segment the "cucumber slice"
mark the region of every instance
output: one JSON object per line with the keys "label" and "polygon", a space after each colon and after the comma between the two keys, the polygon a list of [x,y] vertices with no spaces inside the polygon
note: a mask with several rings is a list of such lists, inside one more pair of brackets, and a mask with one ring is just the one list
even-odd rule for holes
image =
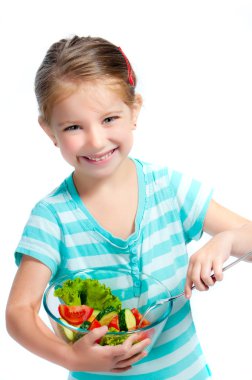
{"label": "cucumber slice", "polygon": [[100,312],[100,310],[94,309],[91,315],[88,319],[88,321],[92,322],[95,318],[96,319],[97,316]]}
{"label": "cucumber slice", "polygon": [[[70,329],[64,326],[60,325],[61,329],[62,327],[63,332],[66,337],[68,341],[72,342],[74,341],[76,337],[76,333]],[[65,323],[68,323],[62,318],[59,319]]]}
{"label": "cucumber slice", "polygon": [[125,331],[132,330],[136,329],[136,319],[134,315],[130,309],[126,308],[127,309],[122,309],[119,313],[119,323],[120,331]]}
{"label": "cucumber slice", "polygon": [[80,328],[87,329],[90,327],[91,323],[91,322],[87,320],[88,321],[84,321],[80,326]]}
{"label": "cucumber slice", "polygon": [[118,314],[116,309],[115,308],[110,306],[101,311],[100,312],[96,317],[96,319],[101,325],[101,326],[105,325],[109,325],[110,321]]}

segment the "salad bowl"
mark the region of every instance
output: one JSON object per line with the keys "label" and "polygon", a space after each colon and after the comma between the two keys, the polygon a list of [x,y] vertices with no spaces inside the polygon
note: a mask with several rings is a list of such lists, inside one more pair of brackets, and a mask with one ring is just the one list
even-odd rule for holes
{"label": "salad bowl", "polygon": [[151,343],[145,350],[150,351],[157,339],[161,333],[171,311],[172,307],[172,302],[166,303],[162,305],[148,314],[148,320],[142,321],[140,328],[138,325],[143,315],[150,305],[162,298],[166,298],[170,296],[168,289],[157,279],[149,275],[142,273],[138,276],[137,280],[132,276],[131,272],[123,269],[117,270],[102,268],[97,268],[72,272],[50,284],[46,290],[43,297],[43,305],[48,315],[55,334],[68,343],[73,343],[94,328],[106,324],[108,327],[108,333],[98,342],[102,345],[115,345],[120,344],[132,334],[138,333],[138,340],[142,340],[149,336]]}

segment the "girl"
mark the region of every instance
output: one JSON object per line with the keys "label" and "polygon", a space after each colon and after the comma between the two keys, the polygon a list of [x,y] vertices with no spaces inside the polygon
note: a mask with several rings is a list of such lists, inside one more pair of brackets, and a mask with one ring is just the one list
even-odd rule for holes
{"label": "girl", "polygon": [[[140,287],[139,273],[143,271],[161,280],[175,295],[185,287],[186,297],[190,299],[192,283],[200,290],[205,290],[214,283],[210,276],[213,269],[216,280],[222,280],[222,263],[231,255],[240,256],[252,248],[252,224],[247,220],[222,207],[211,199],[211,192],[197,181],[164,167],[157,167],[129,157],[133,141],[133,134],[142,103],[141,95],[135,93],[136,76],[126,56],[120,48],[101,38],[80,38],[76,36],[70,39],[63,39],[50,47],[36,75],[35,88],[40,113],[38,122],[65,159],[74,169],[73,173],[55,190],[36,204],[26,225],[15,255],[19,268],[12,287],[6,311],[8,332],[21,344],[36,354],[70,370],[69,379],[113,379],[118,373],[126,379],[138,378],[183,380],[187,379],[204,380],[211,376],[195,332],[188,299],[181,299],[176,302],[161,337],[146,357],[145,347],[150,343],[148,339],[134,345],[137,337],[133,335],[120,346],[99,346],[94,342],[106,333],[107,327],[97,328],[72,345],[68,345],[57,338],[38,316],[42,295],[48,283],[69,272],[90,267],[124,267],[131,271],[135,288]],[[203,230],[214,236],[208,243],[192,256],[189,265],[185,246],[193,239],[200,239]]]}

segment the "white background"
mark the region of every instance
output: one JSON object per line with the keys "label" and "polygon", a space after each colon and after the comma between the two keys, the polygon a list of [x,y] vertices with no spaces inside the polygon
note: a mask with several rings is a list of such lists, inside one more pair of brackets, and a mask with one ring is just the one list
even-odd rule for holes
{"label": "white background", "polygon": [[[252,64],[252,2],[239,0],[185,1],[149,0],[106,0],[78,1],[74,0],[10,1],[0,6],[1,50],[0,92],[1,100],[0,148],[1,160],[1,225],[0,254],[1,318],[0,355],[1,361],[0,380],[24,379],[29,380],[66,379],[67,371],[32,355],[17,344],[5,333],[4,311],[9,291],[16,269],[13,258],[13,254],[30,211],[35,202],[59,184],[72,171],[37,124],[37,107],[33,91],[33,82],[36,71],[48,47],[58,39],[76,34],[83,35],[101,36],[122,47],[134,67],[139,79],[138,91],[143,95],[144,105],[138,125],[134,150],[132,155],[148,161],[167,164],[177,169],[190,174],[214,187],[214,196],[217,201],[248,218],[252,218],[251,144]],[[206,293],[194,292],[192,299],[193,311],[199,336],[215,380],[251,380],[252,307],[251,302],[252,268],[250,264],[242,263],[226,273],[224,281]],[[204,237],[200,242],[189,247],[190,254],[209,237]],[[42,309],[42,317],[47,319]]]}

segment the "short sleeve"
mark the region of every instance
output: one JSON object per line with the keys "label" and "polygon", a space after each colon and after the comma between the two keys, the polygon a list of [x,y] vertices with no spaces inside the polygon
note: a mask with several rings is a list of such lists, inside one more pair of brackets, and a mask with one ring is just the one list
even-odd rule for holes
{"label": "short sleeve", "polygon": [[203,184],[199,181],[176,171],[172,171],[170,174],[170,181],[174,194],[177,205],[180,218],[183,228],[184,235],[186,243],[188,243],[192,240],[198,240],[201,236],[203,232],[203,227],[205,218],[212,196],[213,190],[208,186]]}
{"label": "short sleeve", "polygon": [[22,236],[15,253],[15,260],[17,265],[19,265],[23,255],[28,255],[40,261],[47,266],[48,266],[52,273],[52,278],[57,271],[61,261],[60,251],[61,245],[61,230],[57,218],[47,204],[41,202],[36,205],[32,211],[24,229]]}

